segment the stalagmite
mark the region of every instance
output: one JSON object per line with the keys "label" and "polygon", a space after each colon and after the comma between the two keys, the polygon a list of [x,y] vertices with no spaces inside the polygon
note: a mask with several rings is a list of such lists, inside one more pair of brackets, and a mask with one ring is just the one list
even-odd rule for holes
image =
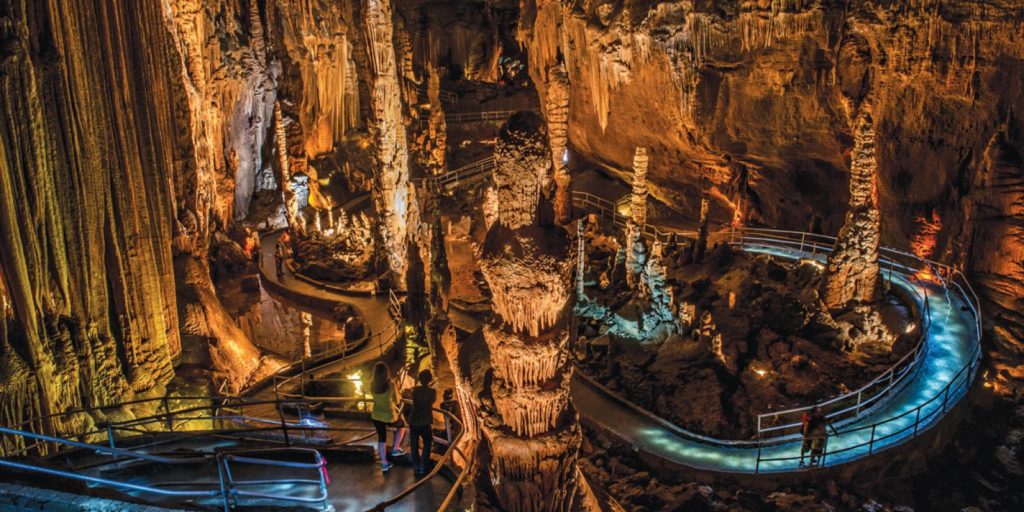
{"label": "stalagmite", "polygon": [[495,316],[483,329],[483,338],[489,349],[493,378],[483,397],[479,420],[483,435],[483,451],[489,454],[486,481],[490,482],[495,508],[510,511],[555,511],[588,510],[592,501],[576,465],[582,435],[568,390],[571,373],[567,355],[567,311],[572,289],[571,278],[573,262],[568,234],[536,214],[545,175],[537,169],[538,157],[547,166],[543,126],[532,113],[518,113],[500,130],[495,178],[502,200],[499,204],[499,221],[490,228],[482,252],[481,269],[492,291]]}
{"label": "stalagmite", "polygon": [[693,246],[693,253],[692,258],[695,263],[699,263],[703,262],[704,256],[706,251],[708,238],[708,228],[709,198],[707,192],[702,192],[700,202],[700,211],[698,232],[698,236]]}
{"label": "stalagmite", "polygon": [[367,51],[372,71],[372,84],[370,92],[370,102],[373,115],[372,130],[377,158],[372,189],[374,202],[379,219],[378,226],[380,233],[381,249],[387,260],[391,279],[396,286],[404,287],[406,265],[408,220],[406,216],[410,201],[408,183],[409,178],[407,141],[402,115],[401,89],[399,81],[394,44],[391,0],[369,0],[363,4],[363,24],[365,32]]}
{"label": "stalagmite", "polygon": [[626,277],[627,285],[632,288],[635,284],[636,276],[643,270],[645,249],[642,234],[647,222],[647,204],[648,192],[647,183],[648,157],[646,148],[638,147],[635,151],[633,166],[633,174],[632,189],[630,201],[630,217],[627,221],[625,236]]}
{"label": "stalagmite", "polygon": [[572,204],[570,190],[570,177],[567,166],[568,156],[568,120],[570,95],[569,90],[569,79],[563,64],[549,69],[545,106],[545,112],[548,129],[555,187],[554,204],[555,217],[557,222],[564,225],[571,220],[572,210]]}
{"label": "stalagmite", "polygon": [[874,140],[875,134],[870,111],[866,106],[856,120],[850,175],[850,204],[844,224],[839,233],[833,252],[829,256],[825,286],[824,301],[829,308],[835,310],[844,308],[851,302],[869,302],[875,298],[878,290],[878,251],[880,239],[880,216],[877,204],[877,164]]}

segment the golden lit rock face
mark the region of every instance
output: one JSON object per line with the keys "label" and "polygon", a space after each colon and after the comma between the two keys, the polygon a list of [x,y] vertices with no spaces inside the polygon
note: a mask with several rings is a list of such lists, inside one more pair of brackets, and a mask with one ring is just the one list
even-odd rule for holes
{"label": "golden lit rock face", "polygon": [[850,180],[850,206],[844,226],[840,231],[833,250],[828,259],[824,298],[826,304],[831,310],[840,309],[852,302],[868,302],[874,299],[878,290],[878,259],[880,216],[877,205],[875,135],[873,122],[869,112],[863,111],[856,121],[854,146],[852,156]]}
{"label": "golden lit rock face", "polygon": [[551,159],[549,155],[543,123],[537,115],[527,112],[516,113],[501,129],[495,144],[494,158],[496,171],[493,178],[498,200],[498,222],[509,229],[516,229],[536,223],[538,206],[542,194],[550,182]]}
{"label": "golden lit rock face", "polygon": [[[55,4],[16,2],[3,8],[0,37],[4,42],[0,64],[0,234],[0,425],[16,425],[29,417],[85,406],[111,404],[153,390],[173,377],[171,361],[180,351],[171,244],[176,199],[171,177],[180,169],[173,143],[181,128],[172,114],[179,99],[169,86],[175,79],[166,31],[122,31],[113,18],[136,28],[162,18],[161,8],[148,2],[137,6],[107,5],[109,15],[98,16],[91,2],[68,1]],[[73,417],[43,426],[43,430],[67,433],[91,426],[92,418]],[[105,61],[96,57],[129,51],[123,60]],[[41,40],[47,41],[45,55],[39,54]]]}
{"label": "golden lit rock face", "polygon": [[569,89],[569,79],[564,67],[560,64],[550,69],[547,74],[547,95],[545,101],[545,113],[547,124],[553,171],[553,177],[556,188],[553,203],[556,221],[562,224],[566,224],[571,220],[572,208],[570,189],[570,177],[567,166],[568,154],[568,122],[570,94]]}
{"label": "golden lit rock face", "polygon": [[407,214],[410,205],[407,139],[402,114],[401,89],[398,78],[390,0],[369,0],[362,6],[363,25],[365,32],[368,58],[372,72],[372,82],[370,90],[370,103],[373,115],[372,130],[376,146],[377,166],[373,180],[373,197],[379,219],[382,245],[394,282],[400,286],[404,283],[406,267],[406,248],[408,227]]}

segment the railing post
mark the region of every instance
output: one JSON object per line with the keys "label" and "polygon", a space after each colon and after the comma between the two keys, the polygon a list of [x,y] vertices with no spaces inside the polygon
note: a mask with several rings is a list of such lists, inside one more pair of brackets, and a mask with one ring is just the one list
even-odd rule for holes
{"label": "railing post", "polygon": [[[286,447],[290,447],[290,439],[284,415],[282,402],[276,401],[275,403],[278,413],[281,425],[281,427]],[[299,415],[301,422],[301,411]]]}
{"label": "railing post", "polygon": [[[945,414],[946,412],[950,386],[947,384],[944,391],[944,396],[942,404],[942,413]],[[965,385],[967,381],[965,379]]]}
{"label": "railing post", "polygon": [[116,450],[114,435],[112,425],[108,422],[106,426],[109,447]]}
{"label": "railing post", "polygon": [[871,434],[869,444],[869,450],[868,455],[871,455],[873,452],[873,445],[875,438],[877,423],[872,425]]}
{"label": "railing post", "polygon": [[759,442],[758,446],[755,465],[755,474],[759,474],[759,466],[761,461],[762,449],[762,444],[760,443]]}
{"label": "railing post", "polygon": [[217,466],[220,489],[223,503],[223,508],[224,512],[229,512],[230,509],[227,490],[224,478],[223,457],[221,453],[216,453],[215,458]]}
{"label": "railing post", "polygon": [[805,232],[802,232],[801,235],[800,245],[799,252],[803,252],[806,234]]}
{"label": "railing post", "polygon": [[862,397],[863,389],[862,389],[858,391],[857,398],[857,403],[855,411],[855,416],[859,416],[860,412],[860,408],[862,403]]}
{"label": "railing post", "polygon": [[[916,436],[918,431],[920,416],[922,407],[918,406],[916,414],[914,429],[914,436]],[[947,389],[948,391],[948,386]]]}

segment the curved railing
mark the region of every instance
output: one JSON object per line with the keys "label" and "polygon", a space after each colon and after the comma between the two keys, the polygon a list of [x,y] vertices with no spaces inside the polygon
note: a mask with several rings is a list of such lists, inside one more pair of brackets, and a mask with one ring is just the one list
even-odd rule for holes
{"label": "curved railing", "polygon": [[[0,446],[5,447],[0,467],[61,477],[119,489],[168,497],[217,499],[227,507],[244,499],[272,500],[327,507],[326,462],[317,450],[293,445],[310,443],[323,438],[313,434],[338,433],[363,434],[329,446],[337,447],[359,442],[374,433],[372,428],[335,427],[328,424],[286,420],[285,410],[318,405],[324,401],[341,402],[363,401],[363,398],[322,397],[315,400],[252,400],[230,397],[185,397],[141,399],[102,407],[77,409],[30,420],[12,428],[0,427]],[[135,460],[156,464],[173,465],[210,463],[217,465],[218,481],[169,482],[142,484],[89,475],[74,469],[64,469],[12,458],[23,457],[32,453],[64,454],[77,450],[111,456],[110,462],[89,465],[88,470],[105,464]],[[144,404],[162,411],[146,417],[105,424],[94,430],[78,434],[72,439],[37,434],[19,429],[35,422],[70,418],[79,414],[104,416],[116,409]],[[147,453],[140,450],[190,438],[206,437],[212,435],[284,444],[283,448],[244,449],[175,457]],[[432,471],[397,494],[372,509],[379,510],[398,504],[449,465],[455,453],[465,457],[465,451],[459,445],[465,430],[461,421],[448,411],[433,409],[445,419],[445,438],[435,440],[448,447]],[[290,473],[287,478],[266,480],[239,480],[231,469],[240,465],[256,465],[277,467]],[[249,489],[282,485],[318,487],[315,496],[290,496]],[[309,455],[314,462],[307,463],[252,456],[277,452]],[[8,437],[32,441],[13,451],[6,449]],[[312,470],[318,475],[315,479],[293,478],[294,470]],[[464,478],[463,467],[445,500],[449,503],[458,490],[458,482]],[[268,418],[250,413],[272,408],[278,417]],[[266,433],[279,433],[280,437],[266,437]]]}
{"label": "curved railing", "polygon": [[[843,430],[842,435],[859,434],[866,437],[865,441],[832,452],[833,456],[867,447],[868,455],[876,451],[876,447],[896,444],[893,440],[905,439],[909,430],[913,430],[911,437],[943,414],[967,389],[975,376],[980,356],[981,317],[980,304],[975,293],[961,272],[943,264],[920,258],[907,252],[881,246],[879,261],[889,280],[897,270],[904,276],[934,281],[948,291],[956,291],[971,312],[976,343],[968,360],[940,392],[916,407],[899,415],[872,424]],[[644,410],[642,412],[683,437],[709,444],[726,447],[757,447],[754,471],[759,473],[762,463],[796,460],[801,457],[762,457],[762,450],[791,442],[799,434],[791,433],[777,437],[761,438],[762,433],[800,429],[800,422],[767,425],[769,419],[798,414],[817,405],[831,410],[826,413],[840,428],[876,410],[910,382],[928,345],[920,341],[915,348],[886,371],[861,389],[813,405],[758,415],[759,438],[755,440],[722,440],[690,432]],[[745,248],[762,247],[793,252],[796,257],[808,253],[825,256],[831,251],[836,237],[792,231],[751,228],[735,228],[709,235],[708,243],[727,243]],[[625,227],[625,217],[615,211],[615,203],[584,192],[573,192],[573,206],[593,212],[612,221],[614,227]],[[655,226],[644,228],[644,235],[668,244],[696,236],[696,232],[678,231],[665,231]],[[913,423],[880,435],[878,430],[907,420],[911,414],[914,419]],[[931,318],[926,289],[922,287],[924,293],[922,318]],[[926,319],[921,335],[926,336],[928,324]],[[630,405],[625,399],[612,393],[613,397]],[[611,390],[595,385],[606,394]]]}
{"label": "curved railing", "polygon": [[517,110],[497,110],[493,111],[485,111],[463,112],[450,113],[446,114],[445,119],[447,123],[456,123],[486,121],[502,121],[519,111]]}

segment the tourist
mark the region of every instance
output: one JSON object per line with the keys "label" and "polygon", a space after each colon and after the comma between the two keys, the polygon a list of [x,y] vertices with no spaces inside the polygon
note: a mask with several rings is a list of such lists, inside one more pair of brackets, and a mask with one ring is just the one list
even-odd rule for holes
{"label": "tourist", "polygon": [[834,434],[838,435],[838,431],[828,423],[827,418],[819,406],[814,406],[809,413],[805,411],[802,422],[802,428],[803,442],[801,448],[800,466],[804,467],[804,456],[806,452],[810,451],[810,465],[814,466],[820,463],[823,457],[828,434],[826,429],[831,429]]}
{"label": "tourist", "polygon": [[284,239],[279,239],[276,245],[274,256],[274,259],[276,271],[276,276],[280,279],[283,275],[283,264],[286,257],[286,248]]}
{"label": "tourist", "polygon": [[[450,388],[446,388],[443,392],[442,401],[440,405],[440,409],[450,414],[452,417],[458,419],[461,423],[462,419],[459,410],[458,402],[454,398],[454,391]],[[454,425],[446,417],[445,425],[446,431],[446,437],[450,442],[460,432],[458,424]]]}
{"label": "tourist", "polygon": [[[816,406],[809,410],[805,410],[802,415],[801,422],[801,434],[803,438],[800,454],[800,459],[799,466],[804,468],[805,464],[804,458],[806,454],[811,451],[812,445],[812,439],[811,435],[812,428],[817,421],[817,416],[820,416],[820,407]],[[813,464],[813,456],[812,458],[812,466]]]}
{"label": "tourist", "polygon": [[[432,407],[436,399],[436,390],[430,386],[432,379],[431,370],[422,370],[418,376],[419,384],[412,389],[412,405],[409,417],[410,433],[410,441],[415,471],[417,475],[426,474],[430,459],[433,435],[432,427],[433,419]],[[420,441],[422,441],[422,452],[420,448]]]}
{"label": "tourist", "polygon": [[405,431],[405,427],[401,420],[400,409],[400,396],[396,384],[392,381],[388,367],[382,362],[377,362],[374,367],[371,388],[373,407],[371,416],[376,432],[378,440],[378,451],[381,463],[381,470],[386,472],[394,465],[388,461],[387,442],[387,427],[397,428],[394,438],[393,448],[389,454],[393,457],[399,457],[407,453],[400,448]]}

